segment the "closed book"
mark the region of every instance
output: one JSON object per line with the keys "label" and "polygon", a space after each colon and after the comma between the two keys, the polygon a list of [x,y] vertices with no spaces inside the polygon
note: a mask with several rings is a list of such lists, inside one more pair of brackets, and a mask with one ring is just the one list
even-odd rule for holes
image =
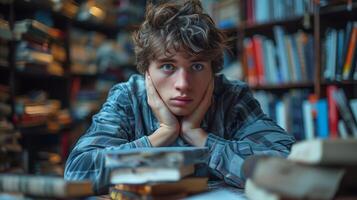
{"label": "closed book", "polygon": [[274,157],[267,158],[258,160],[255,167],[251,178],[254,183],[258,186],[274,193],[294,199],[294,198],[299,199],[333,199],[340,186],[340,184],[345,173],[345,169],[338,169],[323,167],[305,165],[293,162],[285,159]]}
{"label": "closed book", "polygon": [[37,197],[58,198],[77,197],[91,195],[93,194],[92,189],[92,183],[88,181],[65,181],[62,177],[40,176],[29,175],[11,174],[0,174],[0,192],[11,193],[20,193]]}
{"label": "closed book", "polygon": [[136,193],[127,191],[119,190],[115,188],[111,188],[109,192],[110,199],[115,200],[179,200],[184,198],[188,195],[184,193],[173,194],[165,195],[152,196],[154,195],[143,195]]}
{"label": "closed book", "polygon": [[156,196],[161,195],[178,194],[179,193],[192,194],[205,191],[208,189],[207,178],[205,177],[188,177],[181,180],[172,182],[160,182],[144,184],[118,184],[113,187],[118,190],[131,192],[143,195],[152,195]]}
{"label": "closed book", "polygon": [[164,168],[171,167],[176,167],[190,165],[200,163],[206,163],[209,155],[208,148],[204,147],[160,147],[150,148],[144,147],[146,148],[140,148],[120,150],[110,150],[106,152],[105,157],[105,163],[106,167],[124,168],[147,167],[160,167]]}
{"label": "closed book", "polygon": [[354,152],[357,152],[357,139],[330,139],[326,140],[320,139],[316,139],[312,140],[302,141],[293,145],[288,159],[296,161],[311,164],[329,165],[338,166],[349,166],[347,165],[357,166],[357,157]]}
{"label": "closed book", "polygon": [[193,174],[195,170],[194,165],[186,165],[188,166],[174,167],[146,167],[124,168],[115,168],[111,170],[110,177],[110,182],[113,184],[141,184],[151,182],[175,181],[177,181],[186,176]]}

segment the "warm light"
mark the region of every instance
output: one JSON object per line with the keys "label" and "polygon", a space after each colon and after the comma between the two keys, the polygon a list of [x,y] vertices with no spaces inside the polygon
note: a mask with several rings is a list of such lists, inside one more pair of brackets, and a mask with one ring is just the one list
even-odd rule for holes
{"label": "warm light", "polygon": [[96,17],[101,18],[103,15],[104,14],[102,10],[99,8],[95,6],[92,6],[89,11],[90,13]]}

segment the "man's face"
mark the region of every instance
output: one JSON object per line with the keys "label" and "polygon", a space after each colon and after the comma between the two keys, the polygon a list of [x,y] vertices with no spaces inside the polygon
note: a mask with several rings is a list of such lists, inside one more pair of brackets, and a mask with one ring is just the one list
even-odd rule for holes
{"label": "man's face", "polygon": [[163,55],[150,63],[148,70],[154,85],[158,93],[166,105],[173,114],[177,116],[186,116],[192,113],[194,110],[200,103],[205,93],[209,83],[213,76],[212,75],[211,62],[207,60],[201,60],[182,52],[176,52],[170,57]]}

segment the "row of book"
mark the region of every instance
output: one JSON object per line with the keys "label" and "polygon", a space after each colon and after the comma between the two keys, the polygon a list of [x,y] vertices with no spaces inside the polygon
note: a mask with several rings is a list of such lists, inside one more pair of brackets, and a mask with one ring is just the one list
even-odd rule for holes
{"label": "row of book", "polygon": [[245,61],[247,72],[247,80],[250,85],[276,84],[298,82],[312,82],[314,78],[314,40],[312,35],[301,31],[294,34],[287,34],[281,25],[274,27],[274,41],[269,38],[259,35],[255,35],[251,38],[244,38],[244,55],[246,62]]}
{"label": "row of book", "polygon": [[357,125],[356,121],[357,117],[357,99],[347,99],[343,90],[339,89],[335,86],[327,86],[327,98],[316,99],[314,95],[310,95],[308,91],[302,90],[293,90],[285,94],[282,98],[270,93],[263,91],[256,91],[255,96],[259,101],[264,112],[278,123],[282,127],[297,138],[297,140],[301,140],[317,138],[357,138]]}
{"label": "row of book", "polygon": [[322,62],[323,71],[322,78],[326,80],[335,80],[339,81],[344,80],[357,80],[357,22],[353,22],[349,21],[345,28],[338,29],[330,28],[326,31],[325,38],[323,45],[322,54],[323,57]]}
{"label": "row of book", "polygon": [[256,200],[267,199],[272,200],[295,199],[322,199],[326,200],[333,199],[356,199],[357,173],[356,175],[357,159],[353,152],[357,150],[357,139],[325,140],[320,139],[316,140],[304,141],[293,145],[288,159],[284,159],[271,157],[254,157],[246,160],[246,165],[253,166],[250,172],[245,175],[249,178],[246,182],[245,189],[246,196],[252,200]]}
{"label": "row of book", "polygon": [[245,1],[241,1],[242,12],[243,12],[242,16],[245,21],[249,24],[253,24],[266,23],[272,21],[285,20],[291,18],[298,17],[302,17],[306,13],[312,13],[313,5],[313,1],[309,0],[292,0],[288,1],[282,0],[249,0]]}

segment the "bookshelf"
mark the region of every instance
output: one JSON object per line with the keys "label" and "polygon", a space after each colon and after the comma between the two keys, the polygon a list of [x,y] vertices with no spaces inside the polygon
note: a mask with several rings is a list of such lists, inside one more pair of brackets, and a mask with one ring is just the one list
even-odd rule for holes
{"label": "bookshelf", "polygon": [[[106,60],[111,65],[104,68],[92,70],[92,73],[73,71],[73,66],[78,64],[78,47],[94,53],[103,46],[90,46],[95,39],[100,39],[97,43],[104,43],[111,47],[118,47],[119,42],[124,39],[119,38],[118,34],[127,34],[136,27],[122,22],[115,24],[115,20],[103,22],[94,18],[85,19],[79,19],[78,14],[85,1],[68,1],[58,5],[52,1],[30,1],[16,0],[14,1],[0,3],[0,18],[6,22],[6,33],[17,36],[13,38],[1,39],[1,48],[7,49],[8,55],[0,63],[0,84],[6,86],[6,91],[10,97],[6,102],[12,110],[6,121],[11,123],[15,130],[20,133],[21,137],[18,141],[24,152],[18,160],[22,163],[16,163],[21,167],[21,171],[32,174],[39,174],[62,175],[65,161],[70,149],[80,135],[84,133],[88,126],[91,116],[97,111],[104,100],[110,87],[115,83],[126,80],[129,75],[135,71],[135,67],[129,55],[126,61],[113,63],[102,54],[98,65],[104,66]],[[34,42],[38,52],[55,57],[60,56],[59,68],[44,71],[49,65],[41,63],[32,64],[24,63],[19,68],[19,46],[26,42],[26,47]],[[36,116],[30,117],[25,114],[26,109],[31,109],[27,103],[31,97],[42,102],[31,102],[32,109],[40,108],[45,110],[56,106],[56,111],[48,113],[43,116]],[[21,34],[21,38],[17,33],[20,22],[26,20],[31,21],[31,26],[40,21],[41,25],[32,29],[34,34],[29,33]],[[88,46],[75,46],[77,41],[81,41],[83,37],[87,39]],[[97,57],[93,57],[92,62],[97,62]],[[88,50],[89,46],[95,50]],[[76,31],[80,32],[79,38]],[[24,52],[29,51],[25,47]],[[4,171],[1,165],[0,171]],[[118,49],[112,48],[115,52]],[[0,121],[4,117],[0,116]],[[118,52],[123,54],[127,52]]]}
{"label": "bookshelf", "polygon": [[[348,78],[339,75],[346,62],[346,50],[350,42],[347,28],[357,20],[357,2],[344,0],[338,1],[333,0],[317,1],[312,0],[290,1],[266,1],[248,0],[235,0],[240,18],[236,26],[227,28],[231,32],[235,29],[237,60],[240,64],[243,74],[242,79],[248,83],[260,102],[264,111],[286,129],[294,134],[298,134],[293,123],[299,123],[304,125],[298,130],[304,134],[295,135],[298,140],[309,139],[313,137],[335,137],[337,133],[329,133],[336,128],[337,123],[344,124],[341,120],[341,113],[325,113],[329,116],[336,115],[331,118],[337,118],[338,122],[331,122],[330,119],[324,118],[326,126],[322,126],[317,116],[319,111],[318,104],[327,112],[331,112],[330,103],[325,102],[329,97],[328,90],[334,87],[342,89],[349,100],[346,104],[357,98],[357,82],[356,77],[352,77],[357,58],[354,53],[350,64],[352,65]],[[329,32],[344,32],[344,47],[336,47],[331,44]],[[314,125],[307,134],[305,119],[308,112]],[[237,14],[225,13],[223,18],[216,18],[213,20],[228,20]],[[207,8],[219,8],[223,6],[203,5]],[[208,10],[209,13],[220,13],[221,11]],[[325,130],[323,136],[319,135],[321,129]],[[310,108],[304,112],[304,106]],[[216,24],[225,24],[223,21]],[[213,1],[213,4],[221,4]],[[278,78],[272,76],[278,74]],[[339,132],[338,137],[342,137]]]}

